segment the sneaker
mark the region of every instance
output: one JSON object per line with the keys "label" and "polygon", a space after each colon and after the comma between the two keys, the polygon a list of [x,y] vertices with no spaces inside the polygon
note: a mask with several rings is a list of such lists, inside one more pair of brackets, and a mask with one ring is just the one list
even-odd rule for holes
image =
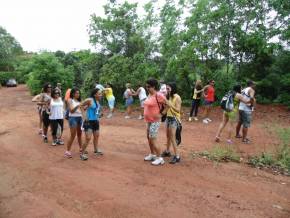
{"label": "sneaker", "polygon": [[44,136],[43,139],[44,143],[48,143],[48,139],[47,136]]}
{"label": "sneaker", "polygon": [[180,162],[181,158],[178,156],[173,156],[173,157],[169,163],[172,164],[174,164]]}
{"label": "sneaker", "polygon": [[212,120],[208,118],[205,119],[209,122],[212,122]]}
{"label": "sneaker", "polygon": [[144,117],[140,115],[138,118],[138,120],[142,120],[143,118]]}
{"label": "sneaker", "polygon": [[198,118],[196,117],[193,118],[195,119],[193,120],[198,121]]}
{"label": "sneaker", "polygon": [[100,150],[95,150],[94,153],[96,155],[103,155],[103,152]]}
{"label": "sneaker", "polygon": [[64,143],[61,139],[57,139],[56,144],[59,145],[64,145]]}
{"label": "sneaker", "polygon": [[81,160],[84,161],[88,160],[88,158],[86,154],[81,154],[80,157]]}
{"label": "sneaker", "polygon": [[53,140],[51,145],[54,146],[56,146],[57,145],[57,141],[55,140]]}
{"label": "sneaker", "polygon": [[162,152],[161,157],[170,157],[171,155],[170,151],[165,150],[165,151]]}
{"label": "sneaker", "polygon": [[210,123],[209,122],[207,119],[203,119],[203,123],[206,124]]}
{"label": "sneaker", "polygon": [[191,122],[192,121],[192,117],[189,117],[188,121]]}
{"label": "sneaker", "polygon": [[147,155],[144,159],[144,161],[154,161],[156,159],[156,155],[151,154]]}
{"label": "sneaker", "polygon": [[150,164],[157,166],[160,165],[163,165],[165,162],[163,158],[161,157],[157,158],[155,158],[157,159]]}
{"label": "sneaker", "polygon": [[107,115],[108,120],[109,119],[112,118],[112,114],[111,113]]}
{"label": "sneaker", "polygon": [[67,151],[66,151],[64,155],[64,156],[68,158],[72,158],[72,156],[71,152]]}
{"label": "sneaker", "polygon": [[130,116],[126,115],[128,116],[125,116],[125,119],[130,119]]}
{"label": "sneaker", "polygon": [[227,139],[227,143],[229,144],[233,144],[233,141],[231,139]]}

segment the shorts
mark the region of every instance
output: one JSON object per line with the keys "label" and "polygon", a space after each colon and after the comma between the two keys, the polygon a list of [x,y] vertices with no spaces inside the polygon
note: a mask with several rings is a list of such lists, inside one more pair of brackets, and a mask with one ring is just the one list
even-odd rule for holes
{"label": "shorts", "polygon": [[210,106],[215,102],[213,101],[212,101],[204,100],[204,105],[206,106]]}
{"label": "shorts", "polygon": [[178,125],[177,121],[175,117],[167,117],[165,123],[166,128],[177,128]]}
{"label": "shorts", "polygon": [[87,121],[84,121],[83,126],[85,132],[95,132],[99,131],[100,127],[99,125],[99,121],[97,120],[91,120]]}
{"label": "shorts", "polygon": [[133,98],[127,98],[125,102],[125,106],[127,107],[133,104]]}
{"label": "shorts", "polygon": [[109,97],[111,98],[107,99],[109,108],[112,109],[114,109],[115,103],[115,97]]}
{"label": "shorts", "polygon": [[152,123],[147,123],[147,127],[148,137],[151,138],[157,138],[158,132],[160,126],[160,122],[150,122]]}
{"label": "shorts", "polygon": [[250,111],[245,111],[239,110],[239,122],[241,122],[244,128],[249,128],[251,123],[252,117],[252,112]]}
{"label": "shorts", "polygon": [[69,126],[70,128],[74,128],[78,126],[81,126],[82,124],[82,117],[69,117],[68,122],[69,122]]}
{"label": "shorts", "polygon": [[147,98],[140,100],[140,104],[141,108],[144,108],[144,103],[146,99]]}
{"label": "shorts", "polygon": [[43,111],[42,114],[42,118],[44,127],[47,128],[49,127],[50,123],[49,114],[45,111]]}
{"label": "shorts", "polygon": [[234,110],[230,112],[225,112],[227,111],[224,112],[225,114],[229,119],[229,121],[233,122],[237,122],[237,116],[238,114],[236,110]]}

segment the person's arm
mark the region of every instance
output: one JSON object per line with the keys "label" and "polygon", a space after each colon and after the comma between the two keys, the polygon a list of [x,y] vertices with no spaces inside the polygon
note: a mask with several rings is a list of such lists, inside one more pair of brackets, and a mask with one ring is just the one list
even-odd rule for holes
{"label": "person's arm", "polygon": [[68,103],[68,107],[71,114],[72,113],[76,112],[77,109],[80,108],[80,104],[75,107],[73,107],[72,100],[73,99],[69,99]]}
{"label": "person's arm", "polygon": [[87,99],[83,101],[80,105],[80,109],[82,114],[83,119],[86,120],[87,120],[87,115],[86,117],[85,109],[91,105],[92,104],[92,100],[89,98],[87,98]]}
{"label": "person's arm", "polygon": [[205,99],[207,96],[207,90],[209,86],[210,85],[206,85],[203,89],[203,95]]}
{"label": "person's arm", "polygon": [[132,94],[132,96],[136,96],[139,95],[139,94],[141,90],[139,87],[135,93],[135,90]]}
{"label": "person's arm", "polygon": [[254,98],[250,98],[249,100],[245,98],[242,94],[238,93],[237,92],[236,96],[239,100],[240,101],[246,104],[251,104],[251,106],[254,102]]}

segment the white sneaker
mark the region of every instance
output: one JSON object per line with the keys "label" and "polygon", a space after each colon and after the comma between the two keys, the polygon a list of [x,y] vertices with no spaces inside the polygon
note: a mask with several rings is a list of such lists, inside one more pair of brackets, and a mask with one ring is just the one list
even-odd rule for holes
{"label": "white sneaker", "polygon": [[125,119],[130,119],[130,116],[125,116]]}
{"label": "white sneaker", "polygon": [[144,159],[144,161],[154,161],[156,159],[156,155],[151,154],[147,155]]}
{"label": "white sneaker", "polygon": [[142,120],[143,118],[144,117],[140,115],[138,118],[138,120]]}
{"label": "white sneaker", "polygon": [[108,114],[107,117],[108,119],[112,118],[112,114]]}
{"label": "white sneaker", "polygon": [[160,165],[163,165],[165,162],[163,158],[161,157],[157,158],[155,158],[157,159],[150,164],[157,166]]}
{"label": "white sneaker", "polygon": [[203,123],[206,124],[208,124],[209,123],[207,119],[203,119]]}
{"label": "white sneaker", "polygon": [[195,119],[193,120],[198,121],[198,118],[196,117],[193,118]]}
{"label": "white sneaker", "polygon": [[208,118],[205,119],[209,122],[212,122],[212,120]]}

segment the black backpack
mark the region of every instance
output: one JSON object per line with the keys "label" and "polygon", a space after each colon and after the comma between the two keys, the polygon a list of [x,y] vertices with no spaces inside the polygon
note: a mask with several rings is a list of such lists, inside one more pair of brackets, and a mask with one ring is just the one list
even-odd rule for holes
{"label": "black backpack", "polygon": [[233,91],[229,91],[229,92],[225,94],[220,103],[222,109],[227,112],[231,112],[234,108],[234,98],[236,93]]}

